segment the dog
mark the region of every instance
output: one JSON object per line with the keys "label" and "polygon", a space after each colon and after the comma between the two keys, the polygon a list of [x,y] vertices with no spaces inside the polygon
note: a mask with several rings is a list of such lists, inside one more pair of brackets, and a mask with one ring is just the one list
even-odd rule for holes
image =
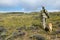
{"label": "dog", "polygon": [[46,33],[47,31],[52,32],[52,23],[48,23],[48,26],[46,27],[45,28]]}

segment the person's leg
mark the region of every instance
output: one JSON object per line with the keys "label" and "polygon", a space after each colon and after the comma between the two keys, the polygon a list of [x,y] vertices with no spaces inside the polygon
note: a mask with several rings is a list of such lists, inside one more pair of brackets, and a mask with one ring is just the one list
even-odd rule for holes
{"label": "person's leg", "polygon": [[46,18],[43,18],[43,27],[45,30],[46,24]]}

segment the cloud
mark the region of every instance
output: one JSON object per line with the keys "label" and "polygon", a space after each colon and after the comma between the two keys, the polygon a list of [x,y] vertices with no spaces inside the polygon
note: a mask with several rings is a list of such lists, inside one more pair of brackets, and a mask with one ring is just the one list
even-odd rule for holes
{"label": "cloud", "polygon": [[48,12],[60,12],[60,10],[48,10]]}
{"label": "cloud", "polygon": [[51,10],[57,9],[55,10],[60,10],[60,0],[0,0],[0,6],[4,6],[5,8],[5,6],[14,7],[18,6],[23,9],[24,7],[24,10],[29,11],[33,11],[41,9],[42,4],[43,5],[49,10],[53,9]]}
{"label": "cloud", "polygon": [[5,6],[13,6],[18,4],[18,0],[0,0],[0,5]]}

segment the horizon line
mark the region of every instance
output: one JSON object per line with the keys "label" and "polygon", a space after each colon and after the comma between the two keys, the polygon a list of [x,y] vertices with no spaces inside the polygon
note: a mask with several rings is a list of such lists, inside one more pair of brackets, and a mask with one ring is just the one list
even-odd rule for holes
{"label": "horizon line", "polygon": [[[38,11],[0,11],[0,13],[5,13],[16,12],[22,12],[26,13],[35,12],[40,12],[40,10],[36,10]],[[60,10],[46,10],[49,12],[60,12]]]}

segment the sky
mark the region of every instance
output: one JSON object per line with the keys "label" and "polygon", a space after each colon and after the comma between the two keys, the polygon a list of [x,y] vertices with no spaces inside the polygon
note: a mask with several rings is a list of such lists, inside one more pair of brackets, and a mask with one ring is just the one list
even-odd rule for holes
{"label": "sky", "polygon": [[60,9],[60,0],[0,0],[0,12],[25,12],[36,11],[40,11],[42,6],[46,6],[44,7],[49,11],[59,11]]}

